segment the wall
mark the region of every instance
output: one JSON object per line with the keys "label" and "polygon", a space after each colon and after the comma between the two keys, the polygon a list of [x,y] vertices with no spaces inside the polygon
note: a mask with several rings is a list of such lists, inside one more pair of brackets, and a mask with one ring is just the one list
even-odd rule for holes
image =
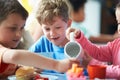
{"label": "wall", "polygon": [[100,25],[101,17],[100,19],[101,13],[101,2],[100,4],[99,0],[88,0],[85,6],[85,10],[86,16],[85,21],[83,23],[84,26],[90,31],[92,35],[96,36],[100,34]]}

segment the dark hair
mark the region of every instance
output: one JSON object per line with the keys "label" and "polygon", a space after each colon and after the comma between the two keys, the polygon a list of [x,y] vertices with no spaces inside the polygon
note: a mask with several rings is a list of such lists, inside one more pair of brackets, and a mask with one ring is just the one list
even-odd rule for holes
{"label": "dark hair", "polygon": [[120,1],[116,6],[116,8],[120,8]]}
{"label": "dark hair", "polygon": [[7,18],[7,16],[13,13],[17,13],[17,14],[21,15],[21,16],[25,21],[28,16],[28,13],[25,9],[18,1],[19,0],[0,0],[0,23]]}
{"label": "dark hair", "polygon": [[87,0],[68,0],[73,9],[73,11],[77,12],[77,10],[78,12],[80,8],[83,7]]}

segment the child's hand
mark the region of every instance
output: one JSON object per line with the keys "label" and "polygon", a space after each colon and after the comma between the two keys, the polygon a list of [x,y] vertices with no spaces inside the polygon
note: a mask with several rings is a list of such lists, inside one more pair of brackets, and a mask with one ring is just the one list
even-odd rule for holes
{"label": "child's hand", "polygon": [[61,72],[65,72],[72,67],[72,64],[75,63],[79,65],[80,65],[80,62],[78,60],[71,58],[73,59],[68,59],[60,60],[57,67],[58,70],[57,71]]}
{"label": "child's hand", "polygon": [[80,33],[81,31],[74,28],[71,28],[71,27],[67,29],[66,32],[66,36],[69,41],[70,39],[70,33],[73,32],[74,32],[74,37],[76,38],[80,37]]}
{"label": "child's hand", "polygon": [[82,66],[86,68],[89,63],[92,59],[92,58],[88,53],[84,51],[83,59],[82,64]]}
{"label": "child's hand", "polygon": [[40,73],[44,70],[43,69],[37,68],[35,68],[35,72]]}

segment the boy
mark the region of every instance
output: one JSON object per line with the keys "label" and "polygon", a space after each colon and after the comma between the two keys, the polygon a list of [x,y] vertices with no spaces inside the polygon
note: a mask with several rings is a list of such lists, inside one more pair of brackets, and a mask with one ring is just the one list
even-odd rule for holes
{"label": "boy", "polygon": [[[56,61],[51,59],[45,58],[43,57],[28,51],[24,50],[20,50],[16,49],[20,43],[20,39],[21,39],[24,28],[25,22],[28,16],[28,12],[23,8],[17,0],[0,0],[0,79],[4,80],[6,78],[10,75],[14,74],[17,68],[17,64],[19,64],[29,66],[33,66],[39,68],[52,69],[57,71],[64,72],[68,70],[71,66],[72,62],[77,61],[75,60],[68,60]],[[63,67],[65,68],[60,68]]]}
{"label": "boy", "polygon": [[39,6],[37,10],[37,16],[36,14],[37,19],[40,24],[44,34],[30,49],[30,51],[35,52],[39,54],[43,53],[41,52],[47,52],[43,54],[47,54],[48,52],[53,53],[53,57],[52,58],[59,60],[66,58],[64,54],[64,47],[67,42],[68,42],[70,41],[66,38],[65,34],[67,27],[68,29],[69,24],[68,19],[69,19],[68,12],[68,7],[65,1],[66,0],[41,0],[41,3],[40,1]]}
{"label": "boy", "polygon": [[[30,49],[31,51],[39,53],[40,52],[54,52],[55,54],[54,58],[57,59],[61,59],[65,58],[64,53],[64,46],[69,40],[66,38],[65,33],[65,32],[68,27],[68,7],[65,1],[63,0],[41,0],[40,5],[39,3],[39,8],[37,9],[37,13],[36,18],[37,16],[38,21],[40,24],[44,34]],[[62,56],[59,56],[60,55]]]}

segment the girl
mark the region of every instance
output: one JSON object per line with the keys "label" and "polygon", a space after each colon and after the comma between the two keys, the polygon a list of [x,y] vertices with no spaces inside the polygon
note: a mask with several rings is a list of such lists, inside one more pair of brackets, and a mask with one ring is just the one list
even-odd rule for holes
{"label": "girl", "polygon": [[[86,39],[82,32],[81,32],[78,30],[72,29],[74,28],[69,28],[66,33],[66,34],[69,39],[69,33],[71,32],[75,32],[75,36],[76,40],[80,43],[84,50],[88,53],[93,57],[97,59],[103,61],[110,62],[113,64],[111,65],[106,65],[107,69],[106,67],[106,77],[109,78],[115,78],[119,80],[120,78],[120,58],[119,60],[120,52],[120,36],[119,34],[119,38],[116,39],[112,42],[108,42],[107,45],[102,46],[98,46],[94,44],[93,44],[89,41],[87,40],[89,39]],[[116,17],[118,25],[118,32],[120,35],[120,2],[119,2],[116,7],[116,11],[115,14],[116,12]]]}

